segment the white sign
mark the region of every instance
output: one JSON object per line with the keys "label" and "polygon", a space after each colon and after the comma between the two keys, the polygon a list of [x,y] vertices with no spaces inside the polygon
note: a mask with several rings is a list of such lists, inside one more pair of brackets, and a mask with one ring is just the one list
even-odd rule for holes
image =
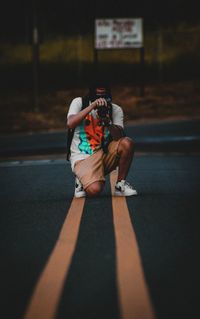
{"label": "white sign", "polygon": [[143,47],[143,41],[142,18],[134,18],[136,19],[130,18],[119,18],[114,19],[95,19],[95,49],[102,49],[125,48],[138,48]]}

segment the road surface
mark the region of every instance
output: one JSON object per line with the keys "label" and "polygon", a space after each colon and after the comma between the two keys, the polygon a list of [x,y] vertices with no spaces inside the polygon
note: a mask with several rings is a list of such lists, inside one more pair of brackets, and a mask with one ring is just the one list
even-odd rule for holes
{"label": "road surface", "polygon": [[198,318],[199,314],[198,296],[199,284],[199,269],[197,261],[199,250],[198,242],[199,236],[199,210],[200,176],[199,172],[200,154],[148,153],[140,154],[136,152],[135,158],[130,170],[128,181],[134,184],[139,195],[117,201],[111,194],[111,185],[115,176],[107,176],[105,189],[98,197],[75,200],[73,196],[74,190],[74,177],[66,160],[58,156],[53,159],[27,160],[2,160],[0,164],[0,197],[1,211],[0,234],[0,252],[1,256],[0,271],[1,308],[2,318],[8,319],[35,318],[78,319],[82,318],[93,319],[147,319],[154,318],[161,319]]}

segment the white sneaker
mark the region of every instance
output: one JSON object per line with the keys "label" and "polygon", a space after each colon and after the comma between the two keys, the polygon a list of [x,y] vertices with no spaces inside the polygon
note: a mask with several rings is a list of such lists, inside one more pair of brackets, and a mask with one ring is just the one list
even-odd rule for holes
{"label": "white sneaker", "polygon": [[77,177],[75,179],[75,189],[74,196],[77,198],[84,197],[86,196],[86,192],[85,192],[81,183]]}
{"label": "white sneaker", "polygon": [[137,195],[137,191],[127,182],[124,180],[120,180],[122,181],[117,182],[115,186],[115,190],[114,195],[117,196],[128,196]]}

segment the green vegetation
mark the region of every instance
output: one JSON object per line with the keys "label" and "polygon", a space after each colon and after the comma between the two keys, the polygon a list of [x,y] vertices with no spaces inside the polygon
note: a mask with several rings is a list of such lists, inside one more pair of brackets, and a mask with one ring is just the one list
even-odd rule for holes
{"label": "green vegetation", "polygon": [[[177,27],[174,29],[161,29],[163,30],[145,32],[144,38],[145,52],[145,59],[147,64],[159,64],[161,63],[168,64],[175,61],[180,58],[195,58],[195,61],[200,60],[200,26],[191,26],[183,25]],[[87,36],[67,37],[61,37],[50,39],[40,45],[40,59],[41,63],[71,63],[75,62],[84,63],[89,63],[93,62],[94,55],[93,48],[93,35],[85,35]],[[19,44],[15,45],[7,44],[0,44],[0,64],[12,64],[31,63],[31,45]],[[139,50],[107,50],[103,51],[99,51],[99,61],[103,63],[139,63]]]}
{"label": "green vegetation", "polygon": [[[145,68],[142,73],[139,64],[140,59],[139,50],[115,50],[99,51],[98,55],[100,70],[105,77],[111,76],[112,90],[115,101],[123,107],[126,121],[142,121],[171,118],[200,117],[200,83],[198,79],[200,74],[200,26],[191,27],[185,25],[172,29],[145,32],[144,42],[145,46]],[[35,111],[33,104],[33,89],[32,50],[31,45],[19,44],[14,45],[8,44],[0,44],[0,79],[1,83],[0,96],[0,109],[1,113],[0,124],[0,133],[7,133],[29,131],[40,131],[64,129],[66,112],[71,101],[75,96],[80,96],[86,93],[87,81],[92,79],[94,54],[93,45],[93,35],[63,38],[61,37],[49,39],[40,45],[39,88],[39,110]],[[142,79],[145,84],[145,96],[140,98],[140,85]]]}

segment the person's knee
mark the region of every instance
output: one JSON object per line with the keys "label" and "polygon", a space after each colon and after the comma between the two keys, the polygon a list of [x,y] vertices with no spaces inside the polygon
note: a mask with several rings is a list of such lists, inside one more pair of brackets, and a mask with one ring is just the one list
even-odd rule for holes
{"label": "person's knee", "polygon": [[134,149],[134,142],[131,138],[127,137],[124,137],[121,141],[119,147],[119,153],[124,152],[124,151],[128,153],[132,153]]}
{"label": "person's knee", "polygon": [[93,197],[91,196],[95,196],[100,193],[103,187],[103,183],[99,182],[95,182],[93,183],[86,188],[85,190],[88,196]]}

